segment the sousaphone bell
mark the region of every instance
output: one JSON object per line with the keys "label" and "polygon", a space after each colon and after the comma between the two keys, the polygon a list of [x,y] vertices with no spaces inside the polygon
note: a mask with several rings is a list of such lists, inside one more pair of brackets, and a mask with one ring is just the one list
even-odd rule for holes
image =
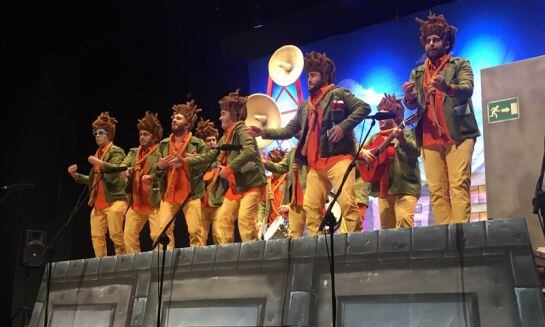
{"label": "sousaphone bell", "polygon": [[[279,128],[281,123],[281,118],[279,109],[275,101],[269,96],[265,94],[257,93],[248,96],[246,105],[247,111],[247,117],[244,123],[248,126],[254,126],[262,128]],[[265,140],[261,137],[256,137],[257,144],[260,148],[264,148],[271,144],[273,140]]]}
{"label": "sousaphone bell", "polygon": [[302,51],[294,45],[285,45],[274,52],[269,61],[268,65],[268,69],[270,77],[275,83],[281,86],[287,86],[293,84],[299,79],[304,67],[304,57]]}

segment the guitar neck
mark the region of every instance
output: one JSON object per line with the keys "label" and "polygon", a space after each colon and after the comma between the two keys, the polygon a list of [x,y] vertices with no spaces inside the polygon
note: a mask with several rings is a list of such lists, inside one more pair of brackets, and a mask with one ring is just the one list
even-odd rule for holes
{"label": "guitar neck", "polygon": [[[388,147],[395,137],[394,133],[392,132],[375,150],[375,154],[378,155]],[[399,128],[404,129],[405,127],[405,122],[402,122],[399,126]]]}
{"label": "guitar neck", "polygon": [[393,133],[391,133],[375,150],[375,155],[377,155],[384,151],[391,143],[395,137]]}

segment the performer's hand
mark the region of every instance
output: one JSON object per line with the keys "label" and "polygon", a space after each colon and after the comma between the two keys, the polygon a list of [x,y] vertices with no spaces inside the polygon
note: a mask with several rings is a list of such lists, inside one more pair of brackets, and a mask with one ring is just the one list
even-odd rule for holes
{"label": "performer's hand", "polygon": [[148,185],[151,185],[153,183],[154,179],[152,175],[143,175],[142,178],[142,182]]}
{"label": "performer's hand", "polygon": [[397,127],[393,132],[394,136],[396,137],[399,142],[399,145],[402,147],[404,147],[406,143],[405,135],[404,134],[403,130],[399,127]]}
{"label": "performer's hand", "polygon": [[329,133],[329,141],[333,143],[335,143],[339,141],[343,138],[344,134],[344,130],[338,125],[336,125],[328,131]]}
{"label": "performer's hand", "polygon": [[449,89],[449,87],[446,82],[443,75],[437,75],[433,77],[430,84],[438,90],[444,93],[448,93]]}
{"label": "performer's hand", "polygon": [[414,93],[415,82],[413,81],[409,81],[402,84],[402,89],[404,93],[405,99],[405,101],[409,103],[413,103],[416,99],[416,95]]}
{"label": "performer's hand", "polygon": [[184,165],[184,160],[182,158],[175,156],[174,156],[170,162],[170,167],[176,168],[180,167]]}
{"label": "performer's hand", "polygon": [[127,170],[121,172],[122,177],[127,178],[128,178],[132,175],[134,168],[132,167],[128,167]]}
{"label": "performer's hand", "polygon": [[220,166],[219,177],[220,177],[227,180],[228,179],[228,175],[229,175],[227,170],[225,166]]}
{"label": "performer's hand", "polygon": [[101,167],[103,165],[103,161],[99,159],[95,156],[89,156],[88,158],[88,162],[92,165]]}
{"label": "performer's hand", "polygon": [[172,165],[172,161],[173,161],[175,157],[171,155],[169,155],[165,157],[159,159],[157,163],[157,167],[161,170],[165,170],[171,167]]}
{"label": "performer's hand", "polygon": [[255,138],[256,137],[263,136],[264,132],[264,129],[254,126],[249,126],[243,130],[248,133],[253,137]]}
{"label": "performer's hand", "polygon": [[76,178],[77,174],[77,172],[78,168],[76,164],[74,164],[68,167],[68,173],[74,178]]}
{"label": "performer's hand", "polygon": [[366,162],[370,164],[377,160],[376,156],[369,150],[365,149],[362,149],[360,152],[358,157],[362,159]]}

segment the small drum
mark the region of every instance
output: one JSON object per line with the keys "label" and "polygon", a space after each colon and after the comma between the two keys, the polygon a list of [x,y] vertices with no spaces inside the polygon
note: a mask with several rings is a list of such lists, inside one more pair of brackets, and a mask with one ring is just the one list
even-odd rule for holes
{"label": "small drum", "polygon": [[267,229],[264,234],[264,240],[268,240],[284,238],[288,238],[289,234],[289,227],[288,220],[282,217],[283,216],[278,216],[267,228]]}

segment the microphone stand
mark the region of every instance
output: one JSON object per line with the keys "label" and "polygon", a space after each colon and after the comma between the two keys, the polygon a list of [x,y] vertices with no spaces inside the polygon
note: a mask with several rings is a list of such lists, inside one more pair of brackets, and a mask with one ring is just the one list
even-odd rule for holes
{"label": "microphone stand", "polygon": [[[169,242],[169,238],[166,234],[166,232],[173,223],[178,213],[183,210],[183,209],[192,197],[194,193],[194,188],[191,187],[191,191],[187,194],[184,200],[176,212],[162,230],[158,237],[154,242],[152,246],[152,252],[160,243],[162,246],[162,260],[160,266],[159,286],[158,297],[157,322],[157,327],[161,327],[161,318],[162,298],[162,294],[164,281],[165,261],[167,246]],[[203,172],[207,172],[216,161],[220,153],[220,149],[213,149],[217,150],[215,155],[206,168]],[[203,177],[204,173],[202,172],[192,178],[191,181],[197,180]]]}
{"label": "microphone stand", "polygon": [[0,204],[2,204],[9,196],[13,191],[13,188],[8,188],[10,189],[7,189],[3,196],[0,199]]}
{"label": "microphone stand", "polygon": [[344,185],[352,169],[356,167],[356,162],[358,155],[366,141],[372,129],[375,125],[376,121],[374,117],[367,117],[373,120],[370,127],[361,143],[360,143],[356,154],[346,170],[342,180],[336,192],[325,213],[318,231],[322,231],[327,224],[330,241],[330,250],[327,249],[327,236],[326,239],[326,249],[331,253],[331,257],[329,259],[329,267],[331,278],[332,326],[336,327],[336,314],[337,308],[335,286],[335,271],[334,256],[335,258],[334,249],[334,233],[339,226],[342,220],[342,214],[338,223],[332,211],[334,205],[341,193]]}
{"label": "microphone stand", "polygon": [[47,273],[46,287],[45,304],[44,327],[48,327],[48,309],[51,286],[51,277],[52,265],[53,257],[55,253],[55,246],[58,239],[61,235],[68,227],[71,223],[74,218],[91,194],[98,184],[102,179],[102,173],[98,175],[97,181],[93,184],[88,193],[80,203],[82,193],[76,205],[67,219],[63,226],[60,228],[44,250],[41,256],[47,255],[47,261],[46,265]]}

